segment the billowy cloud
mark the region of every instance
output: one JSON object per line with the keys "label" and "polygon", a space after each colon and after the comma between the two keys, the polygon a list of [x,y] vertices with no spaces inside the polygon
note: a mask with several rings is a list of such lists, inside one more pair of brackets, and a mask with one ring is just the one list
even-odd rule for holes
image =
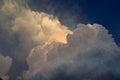
{"label": "billowy cloud", "polygon": [[96,24],[90,25],[92,24],[83,25],[85,24],[78,24],[77,28],[74,30],[72,35],[68,35],[67,38],[68,43],[67,44],[63,44],[55,41],[50,42],[50,44],[44,46],[40,46],[33,48],[27,59],[27,62],[29,66],[29,70],[24,73],[24,75],[25,79],[36,80],[97,80],[109,80],[107,79],[111,80],[118,79],[120,74],[120,68],[119,70],[120,64],[119,65],[120,59],[119,60],[120,55],[120,50],[118,46],[115,43],[112,37],[108,32],[102,25]]}
{"label": "billowy cloud", "polygon": [[[112,37],[108,32],[102,25],[96,24],[90,25],[92,24],[79,24],[76,26],[78,27],[73,30],[69,30],[69,29],[66,25],[61,24],[57,17],[47,13],[35,11],[31,10],[27,3],[28,0],[24,0],[23,2],[20,0],[2,0],[0,7],[0,52],[2,52],[9,56],[11,56],[17,62],[21,61],[25,62],[26,59],[27,64],[21,66],[25,66],[28,65],[28,70],[24,70],[20,68],[19,69],[21,70],[15,71],[18,73],[22,73],[18,71],[24,71],[23,76],[17,75],[13,72],[15,75],[10,74],[14,77],[18,76],[16,80],[23,80],[23,78],[26,80],[30,79],[31,80],[111,80],[120,79],[119,77],[120,73],[120,68],[119,70],[120,64],[120,58],[119,60],[120,54],[120,48],[117,46]],[[9,57],[5,57],[1,55],[0,56],[0,64],[3,64],[2,66],[0,65],[0,76],[7,79],[7,72],[8,72],[12,62],[12,59]],[[73,21],[67,21],[69,25],[73,24],[69,22],[73,22],[75,21],[71,19]],[[12,69],[16,70],[15,63],[12,67]]]}
{"label": "billowy cloud", "polygon": [[[66,38],[66,37],[68,34],[72,34],[72,30],[71,32],[66,26],[61,24],[57,17],[52,15],[53,14],[49,14],[42,12],[34,11],[30,9],[26,2],[28,1],[26,0],[22,2],[21,0],[2,0],[2,3],[0,9],[0,51],[6,54],[7,55],[11,56],[14,60],[17,60],[17,62],[24,63],[25,63],[25,60],[32,48],[33,48],[38,45],[42,45],[47,41],[51,40],[55,40],[62,43],[67,43]],[[27,64],[25,65],[21,65],[23,66],[27,66]],[[13,68],[14,70],[14,66],[12,66]],[[17,66],[16,64],[15,66]]]}
{"label": "billowy cloud", "polygon": [[[0,12],[1,16],[1,25],[3,26],[2,28],[3,30],[7,30],[8,33],[5,34],[10,34],[8,38],[6,39],[9,39],[10,43],[8,42],[9,44],[11,43],[13,48],[15,47],[14,51],[13,52],[13,56],[16,56],[16,58],[21,60],[22,58],[25,59],[25,55],[26,57],[30,49],[37,45],[39,45],[45,43],[47,40],[52,39],[56,39],[57,41],[66,43],[66,35],[70,33],[72,33],[67,27],[61,24],[57,18],[52,15],[47,14],[43,12],[39,12],[33,11],[32,10],[17,3],[22,1],[9,0],[5,0],[7,1],[4,1],[4,5],[2,6]],[[59,38],[55,38],[59,36],[61,38],[57,39]],[[3,23],[3,22],[5,18],[5,23]],[[14,43],[12,44],[11,41],[12,42]],[[60,39],[62,40],[59,40]]]}
{"label": "billowy cloud", "polygon": [[4,80],[8,80],[9,76],[7,74],[12,64],[12,58],[11,58],[8,56],[3,56],[0,52],[0,77]]}

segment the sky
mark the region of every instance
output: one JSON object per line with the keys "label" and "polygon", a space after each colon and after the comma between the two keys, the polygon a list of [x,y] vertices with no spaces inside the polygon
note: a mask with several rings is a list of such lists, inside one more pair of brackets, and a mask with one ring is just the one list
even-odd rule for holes
{"label": "sky", "polygon": [[120,30],[119,25],[120,17],[119,0],[62,0],[0,0],[0,77],[4,80],[119,80],[120,78],[120,47],[119,48],[120,42]]}

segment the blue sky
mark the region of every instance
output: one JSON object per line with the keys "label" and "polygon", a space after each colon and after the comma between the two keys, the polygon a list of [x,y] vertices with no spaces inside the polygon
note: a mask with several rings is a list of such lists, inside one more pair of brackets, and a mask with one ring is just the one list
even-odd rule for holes
{"label": "blue sky", "polygon": [[115,39],[115,40],[118,44],[120,41],[120,29],[119,25],[120,27],[119,21],[120,23],[120,8],[119,10],[120,4],[119,6],[120,1],[118,0],[98,0],[100,1],[96,0],[89,0],[89,2],[87,2],[87,0],[84,2],[83,3],[83,10],[88,16],[90,20],[90,21],[98,23],[103,25],[108,29]]}

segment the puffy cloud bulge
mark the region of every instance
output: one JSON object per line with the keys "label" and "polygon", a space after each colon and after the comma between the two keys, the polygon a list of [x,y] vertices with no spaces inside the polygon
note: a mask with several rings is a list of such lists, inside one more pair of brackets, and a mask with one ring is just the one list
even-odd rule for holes
{"label": "puffy cloud bulge", "polygon": [[119,79],[120,71],[119,66],[120,68],[120,63],[119,65],[120,59],[119,60],[120,54],[120,50],[119,48],[114,41],[114,40],[110,34],[108,34],[108,32],[102,25],[96,24],[90,25],[92,24],[86,24],[88,25],[82,24],[78,24],[76,29],[74,30],[72,35],[68,35],[67,38],[67,44],[63,44],[55,41],[52,41],[51,44],[40,46],[33,48],[31,52],[27,58],[27,62],[29,66],[29,70],[24,73],[24,75],[25,79],[36,80],[80,80],[115,80]]}
{"label": "puffy cloud bulge", "polygon": [[[57,18],[52,15],[47,14],[43,12],[37,12],[33,11],[30,9],[26,7],[24,7],[22,3],[17,3],[22,1],[16,0],[18,1],[12,0],[7,0],[3,1],[4,5],[2,6],[0,11],[1,17],[1,21],[2,29],[7,31],[7,33],[4,33],[8,36],[7,39],[8,41],[9,39],[8,46],[10,46],[12,45],[14,50],[12,51],[11,52],[12,56],[13,56],[19,60],[23,60],[28,54],[30,49],[37,45],[40,45],[44,43],[48,40],[50,39],[54,39],[58,41],[58,42],[62,42],[66,43],[66,35],[70,33],[72,33],[67,27],[61,24]],[[4,22],[5,19],[6,25]],[[60,37],[58,40],[58,36]],[[2,34],[4,34],[3,32]],[[3,35],[2,37],[4,37]]]}

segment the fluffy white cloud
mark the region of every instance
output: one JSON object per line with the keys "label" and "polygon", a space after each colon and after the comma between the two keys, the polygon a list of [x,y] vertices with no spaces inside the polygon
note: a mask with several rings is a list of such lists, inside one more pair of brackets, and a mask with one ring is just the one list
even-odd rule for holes
{"label": "fluffy white cloud", "polygon": [[[1,35],[3,36],[0,37],[6,37],[4,38],[10,41],[6,41],[7,45],[6,43],[7,46],[11,46],[15,49],[14,50],[10,50],[12,55],[17,59],[20,60],[24,60],[28,54],[28,53],[31,49],[32,48],[36,46],[36,45],[40,45],[44,43],[48,40],[50,39],[54,39],[58,41],[58,42],[62,42],[66,43],[66,35],[72,33],[67,27],[61,24],[57,17],[55,17],[52,15],[47,14],[43,12],[32,11],[32,10],[27,7],[24,6],[21,1],[17,0],[6,0],[2,2],[4,3],[0,10],[0,24],[2,25],[1,30],[2,28],[3,32],[5,31],[7,32],[1,34],[6,34],[6,36]],[[58,40],[58,36],[60,37]],[[25,3],[24,3],[24,4],[28,5]],[[6,24],[4,23],[5,21],[6,23]]]}
{"label": "fluffy white cloud", "polygon": [[[39,12],[35,12],[30,10],[26,10],[24,11],[15,19],[12,29],[13,33],[14,31],[15,33],[20,35],[20,38],[23,46],[26,46],[26,44],[30,45],[31,44],[32,46],[33,42],[35,44],[41,44],[45,42],[50,38],[57,39],[56,37],[58,36],[61,37],[61,41],[64,42],[66,42],[66,38],[65,38],[68,33],[70,33],[70,30],[66,29],[68,28],[66,27],[65,26],[60,24],[59,20],[56,18],[54,18],[54,16],[46,14],[47,13]],[[59,39],[58,41],[60,41]]]}
{"label": "fluffy white cloud", "polygon": [[64,80],[68,79],[66,77],[70,78],[74,80],[83,79],[91,80],[92,79],[98,79],[99,77],[104,80],[104,78],[108,78],[109,80],[110,75],[108,74],[110,74],[115,77],[116,77],[116,73],[118,75],[120,75],[120,68],[119,70],[120,64],[119,65],[120,59],[119,61],[120,54],[120,50],[118,46],[115,43],[112,37],[108,32],[102,25],[96,24],[90,25],[92,24],[83,25],[85,24],[78,24],[76,29],[74,30],[72,35],[68,35],[67,38],[67,44],[63,44],[55,41],[49,42],[51,44],[36,47],[34,48],[33,49],[27,59],[27,62],[29,66],[29,70],[24,73],[24,75],[26,79],[35,76],[34,80],[40,79],[47,80],[53,80],[60,79]]}
{"label": "fluffy white cloud", "polygon": [[8,56],[3,56],[1,53],[0,55],[0,77],[4,79],[2,80],[8,80],[8,78],[7,74],[11,66],[12,62],[12,58],[11,58]]}
{"label": "fluffy white cloud", "polygon": [[[25,63],[25,60],[32,48],[33,48],[38,45],[43,45],[46,41],[51,40],[55,40],[59,42],[66,43],[66,35],[73,33],[66,27],[67,26],[61,24],[57,17],[53,16],[53,15],[42,12],[39,12],[31,10],[28,6],[26,2],[27,0],[22,1],[20,0],[3,0],[1,1],[0,10],[0,52],[3,52],[7,55],[13,57],[14,60],[18,60],[13,62],[18,62],[17,64],[19,64],[19,62],[22,67],[26,67],[28,65],[22,65],[22,63]],[[14,65],[13,68],[13,73],[11,70],[11,73],[16,74],[11,77],[16,76],[14,77],[19,76],[18,73],[20,74],[23,70],[24,72],[23,68],[19,68],[19,70],[15,72],[14,71],[18,65]],[[21,72],[18,71],[20,70]]]}

